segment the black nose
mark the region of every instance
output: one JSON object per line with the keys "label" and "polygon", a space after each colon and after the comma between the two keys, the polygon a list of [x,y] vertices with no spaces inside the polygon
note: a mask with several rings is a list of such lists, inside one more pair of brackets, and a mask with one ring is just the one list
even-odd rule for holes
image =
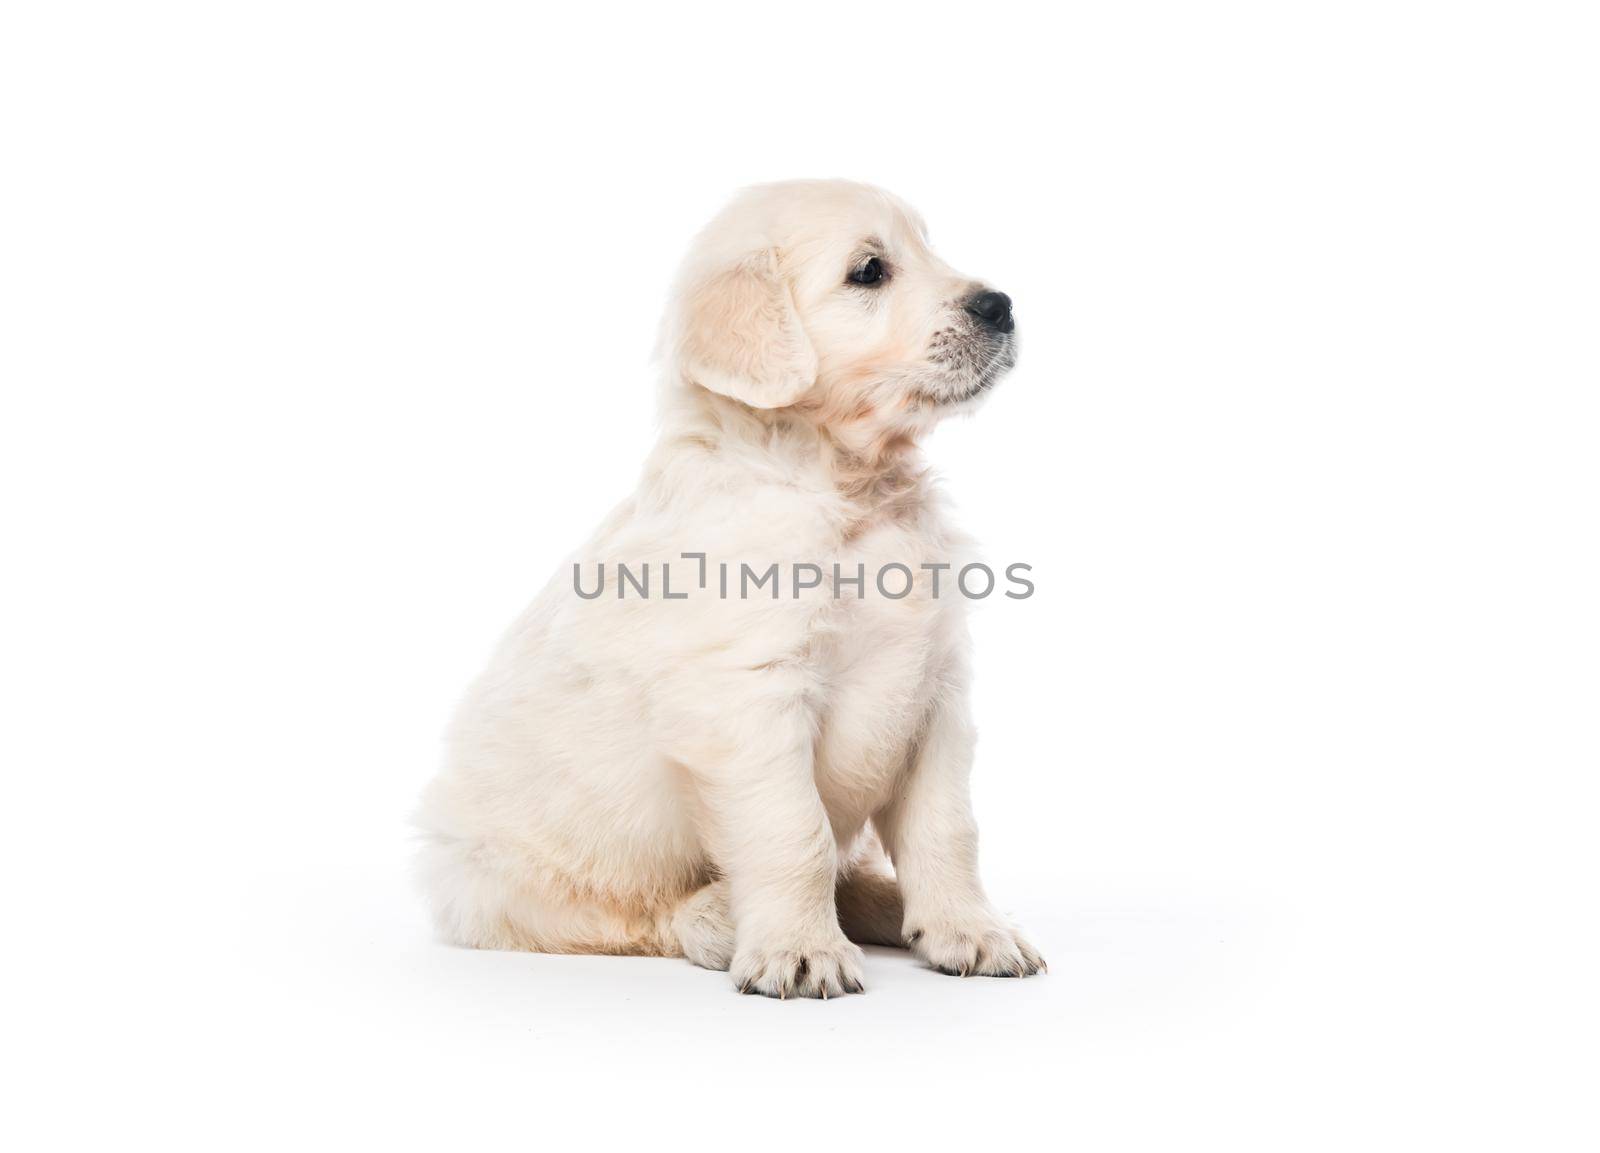
{"label": "black nose", "polygon": [[1005,293],[985,290],[977,293],[966,301],[966,310],[989,327],[1003,333],[1013,332],[1014,324],[1011,307],[1011,299]]}

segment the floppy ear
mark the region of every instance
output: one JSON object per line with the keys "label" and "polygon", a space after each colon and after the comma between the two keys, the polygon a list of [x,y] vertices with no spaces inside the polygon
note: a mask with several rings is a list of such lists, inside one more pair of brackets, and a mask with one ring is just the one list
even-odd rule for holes
{"label": "floppy ear", "polygon": [[718,269],[689,283],[683,295],[677,356],[684,375],[694,383],[757,408],[780,408],[794,403],[815,383],[818,361],[799,320],[789,288],[779,272],[776,253],[770,249],[752,254],[730,267]]}

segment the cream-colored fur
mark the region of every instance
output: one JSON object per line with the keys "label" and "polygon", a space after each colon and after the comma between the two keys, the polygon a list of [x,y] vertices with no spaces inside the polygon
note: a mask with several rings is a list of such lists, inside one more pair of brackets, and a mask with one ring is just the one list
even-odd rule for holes
{"label": "cream-colored fur", "polygon": [[[1040,957],[991,906],[980,884],[968,785],[974,738],[967,710],[965,600],[951,588],[969,543],[949,527],[918,457],[917,440],[940,416],[973,403],[1013,363],[1013,337],[983,328],[963,306],[980,287],[935,257],[918,216],[886,192],[846,182],[795,182],[747,189],[699,236],[687,260],[664,329],[663,431],[636,490],[573,558],[588,580],[604,564],[604,594],[579,598],[567,564],[510,632],[464,702],[451,732],[448,764],[424,795],[422,877],[442,936],[469,947],[680,956],[731,973],[738,988],[772,995],[831,996],[862,988],[861,942],[906,945],[938,969],[961,974],[1028,975],[1043,967]],[[794,563],[868,573],[865,591],[834,596],[831,579],[793,596],[788,574]],[[918,574],[912,596],[881,597],[871,575],[892,561]],[[759,572],[780,562],[781,594],[736,595],[741,563]],[[617,563],[652,569],[652,596],[617,595]],[[873,256],[888,275],[874,285],[849,280]],[[937,598],[922,564],[951,563]],[[735,592],[716,596],[720,563],[734,574]],[[660,596],[662,565],[669,563],[675,596]],[[707,587],[699,587],[699,563],[681,554],[706,553]]]}

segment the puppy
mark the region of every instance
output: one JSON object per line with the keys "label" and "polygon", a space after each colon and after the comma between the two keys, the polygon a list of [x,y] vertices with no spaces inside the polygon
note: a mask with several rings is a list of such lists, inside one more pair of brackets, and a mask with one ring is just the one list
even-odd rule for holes
{"label": "puppy", "polygon": [[475,948],[678,956],[729,973],[740,991],[823,998],[862,990],[862,943],[906,947],[944,973],[1023,977],[1043,969],[1042,957],[992,907],[980,883],[968,781],[975,740],[968,712],[964,598],[952,587],[970,544],[947,525],[917,443],[942,416],[974,406],[1015,362],[1010,298],[949,268],[930,249],[923,221],[895,196],[857,183],[802,181],[749,188],[699,235],[684,265],[663,329],[662,433],[638,485],[513,627],[466,698],[450,733],[447,765],[423,797],[421,877],[443,938]]}

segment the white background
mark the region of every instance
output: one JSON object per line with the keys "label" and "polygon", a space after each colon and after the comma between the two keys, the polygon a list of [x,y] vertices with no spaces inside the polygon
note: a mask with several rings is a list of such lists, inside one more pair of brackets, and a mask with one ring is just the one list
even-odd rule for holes
{"label": "white background", "polygon": [[[803,1146],[1138,1149],[1595,1148],[1597,1059],[1595,773],[1600,764],[1599,86],[1593,9],[1581,4],[798,4],[771,5],[9,4],[0,18],[0,468],[4,494],[4,1120],[18,1149],[153,1138],[176,1147]],[[944,255],[1016,297],[1022,363],[981,414],[937,433],[929,450],[990,559],[1033,563],[1039,595],[976,612],[979,809],[989,889],[1049,956],[1050,975],[1022,982],[947,979],[889,951],[868,956],[868,995],[825,1004],[765,1002],[683,962],[470,953],[434,945],[407,879],[407,817],[456,698],[503,627],[630,484],[652,437],[650,348],[667,281],[689,236],[742,183],[803,174],[881,182],[920,206]]]}

